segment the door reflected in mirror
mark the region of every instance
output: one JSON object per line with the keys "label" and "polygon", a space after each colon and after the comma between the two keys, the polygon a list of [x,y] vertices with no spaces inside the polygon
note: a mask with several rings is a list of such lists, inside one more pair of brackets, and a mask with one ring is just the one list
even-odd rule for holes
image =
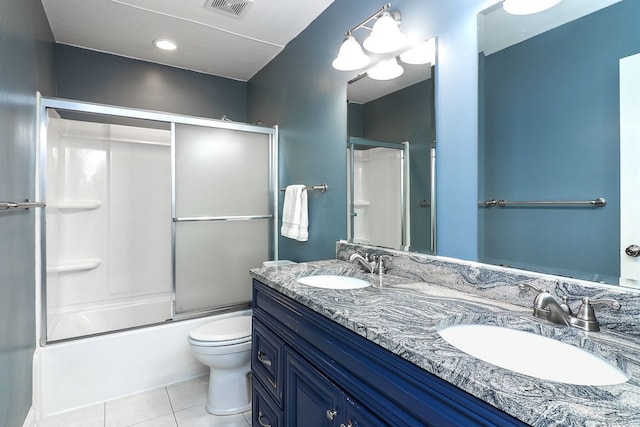
{"label": "door reflected in mirror", "polygon": [[[619,67],[621,59],[640,52],[640,9],[636,0],[564,0],[550,9],[534,15],[516,16],[507,14],[499,3],[479,14],[479,130],[479,261],[618,285],[621,259],[620,208],[624,201],[620,199],[620,106]],[[490,200],[530,202],[589,201],[606,198],[606,207],[589,204],[485,204]]]}
{"label": "door reflected in mirror", "polygon": [[405,70],[401,76],[391,80],[378,80],[370,78],[365,70],[349,82],[347,90],[348,114],[348,131],[347,146],[349,163],[348,178],[348,231],[349,241],[397,249],[435,254],[436,245],[435,226],[435,111],[434,104],[435,39],[423,44],[433,53],[428,63],[413,64],[410,55],[403,53],[396,56],[397,63]]}

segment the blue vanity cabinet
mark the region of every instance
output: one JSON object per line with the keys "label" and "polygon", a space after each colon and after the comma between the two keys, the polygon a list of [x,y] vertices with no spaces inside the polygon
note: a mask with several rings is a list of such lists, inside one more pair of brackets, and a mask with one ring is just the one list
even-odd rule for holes
{"label": "blue vanity cabinet", "polygon": [[310,364],[295,352],[287,348],[285,352],[286,381],[285,386],[285,418],[289,426],[321,427],[342,426],[340,427],[377,426],[381,427],[388,425],[371,413]]}
{"label": "blue vanity cabinet", "polygon": [[[253,414],[253,427],[276,426],[299,427],[329,426],[333,427],[404,426],[527,426],[520,421],[422,369],[406,360],[254,279],[253,284],[253,334],[252,363],[254,391]],[[271,364],[264,370],[267,357]],[[271,343],[273,350],[269,352],[267,342]]]}

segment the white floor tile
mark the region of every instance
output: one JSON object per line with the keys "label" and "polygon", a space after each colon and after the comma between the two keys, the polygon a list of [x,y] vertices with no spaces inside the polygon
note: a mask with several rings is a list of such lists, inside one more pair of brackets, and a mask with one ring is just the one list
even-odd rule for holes
{"label": "white floor tile", "polygon": [[200,377],[190,380],[173,384],[167,386],[167,390],[173,411],[176,412],[201,404],[205,403],[207,398],[209,375]]}
{"label": "white floor tile", "polygon": [[164,416],[172,413],[172,410],[166,389],[163,387],[157,389],[118,399],[106,402],[105,421],[106,427],[123,427],[132,425]]}
{"label": "white floor tile", "polygon": [[177,425],[174,414],[172,413],[161,417],[135,424],[131,427],[177,427]]}
{"label": "white floor tile", "polygon": [[208,413],[205,408],[205,404],[208,390],[208,375],[161,388],[114,400],[58,415],[47,417],[40,421],[37,427],[124,427],[128,426],[139,427],[251,427],[251,410],[241,414],[225,416],[215,416]]}
{"label": "white floor tile", "polygon": [[178,427],[249,427],[250,425],[245,418],[243,414],[230,415],[226,416],[215,416],[208,413],[203,405],[199,405],[175,413],[176,419],[178,423]]}
{"label": "white floor tile", "polygon": [[105,413],[105,403],[94,405],[76,410],[43,418],[38,424],[39,427],[104,427]]}

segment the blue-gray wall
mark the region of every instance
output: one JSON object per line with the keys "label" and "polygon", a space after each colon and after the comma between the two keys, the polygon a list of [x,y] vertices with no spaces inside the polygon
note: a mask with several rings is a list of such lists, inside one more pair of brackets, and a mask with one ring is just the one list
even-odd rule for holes
{"label": "blue-gray wall", "polygon": [[484,237],[480,240],[479,259],[484,261],[614,283],[619,275],[619,59],[640,51],[640,8],[637,1],[624,1],[481,59],[484,78],[484,128],[481,173],[483,177],[481,199],[530,200],[586,200],[604,196],[608,202],[606,208],[496,208],[480,210],[480,229]]}
{"label": "blue-gray wall", "polygon": [[[344,32],[381,7],[381,2],[370,0],[337,0],[268,65],[249,81],[249,120],[281,125],[280,186],[294,183],[317,184],[327,180],[330,190],[325,194],[313,194],[309,203],[310,219],[309,242],[303,243],[280,238],[280,257],[296,260],[305,260],[335,257],[335,240],[346,238],[346,151],[344,147],[347,129],[346,83],[356,74],[337,71],[330,66],[342,41]],[[438,203],[438,254],[475,261],[477,254],[477,34],[476,14],[494,2],[489,0],[397,0],[392,4],[402,12],[402,29],[417,41],[438,35],[438,71],[436,75],[436,126],[438,134],[437,153],[439,166],[437,171]]]}
{"label": "blue-gray wall", "polygon": [[219,119],[223,115],[234,121],[247,122],[247,83],[191,71],[65,45],[56,45],[56,57],[55,64],[58,97],[64,98],[127,107],[175,113],[179,114]]}
{"label": "blue-gray wall", "polygon": [[[5,201],[33,199],[35,195],[34,175],[36,140],[36,90],[49,95],[54,95],[53,72],[53,46],[51,34],[40,0],[2,0],[0,6],[0,130],[0,200]],[[36,343],[35,320],[35,216],[32,209],[0,213],[0,426],[21,426],[32,403],[32,358]]]}

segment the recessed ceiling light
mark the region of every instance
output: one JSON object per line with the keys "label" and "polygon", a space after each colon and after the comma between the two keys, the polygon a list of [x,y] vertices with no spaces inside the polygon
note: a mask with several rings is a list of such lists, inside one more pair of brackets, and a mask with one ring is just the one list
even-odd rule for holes
{"label": "recessed ceiling light", "polygon": [[153,44],[158,48],[163,50],[172,51],[176,49],[177,49],[177,44],[174,42],[170,40],[166,39],[158,39],[153,41]]}

